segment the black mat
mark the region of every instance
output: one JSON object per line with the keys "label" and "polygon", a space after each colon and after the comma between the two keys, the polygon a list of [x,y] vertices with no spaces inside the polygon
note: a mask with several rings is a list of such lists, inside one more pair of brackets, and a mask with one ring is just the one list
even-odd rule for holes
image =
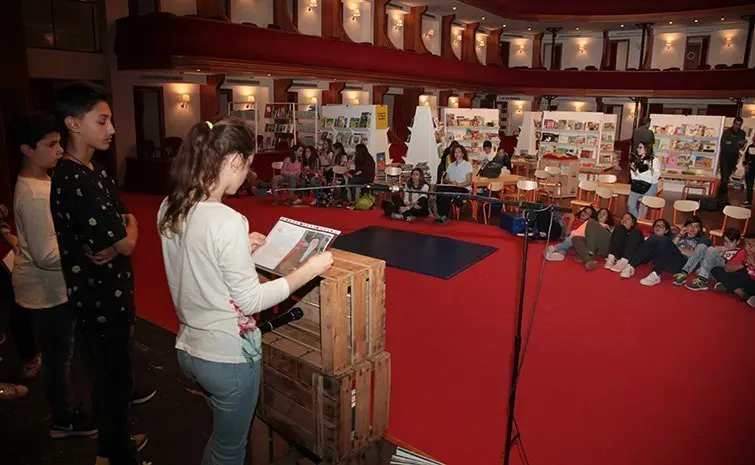
{"label": "black mat", "polygon": [[340,236],[332,246],[339,249],[384,260],[391,267],[444,279],[449,279],[497,250],[496,248],[439,236],[430,235],[375,226],[371,226],[360,230]]}

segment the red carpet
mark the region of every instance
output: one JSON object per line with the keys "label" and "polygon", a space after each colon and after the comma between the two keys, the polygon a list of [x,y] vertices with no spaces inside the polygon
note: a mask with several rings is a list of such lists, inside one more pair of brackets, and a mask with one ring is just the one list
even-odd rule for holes
{"label": "red carpet", "polygon": [[[548,264],[532,337],[522,372],[517,417],[531,465],[719,465],[753,465],[755,459],[755,312],[726,296],[674,288],[667,277],[660,287],[643,288],[638,276],[628,282],[602,269],[587,273],[578,265],[570,261]],[[441,228],[428,222],[410,225],[381,218],[378,212],[357,212],[329,209],[272,207],[258,199],[234,199],[228,203],[248,216],[253,229],[266,233],[280,215],[350,231],[374,224],[448,236],[501,248],[497,252],[447,282],[390,268],[387,272],[387,347],[393,358],[390,434],[450,465],[484,465],[501,463],[504,440],[505,414],[521,242],[496,228],[460,221]],[[174,331],[177,323],[165,279],[159,242],[154,225],[159,197],[125,194],[126,203],[141,222],[139,245],[134,255],[137,285],[137,306],[140,316]],[[528,295],[533,296],[542,258],[542,244],[531,249]]]}

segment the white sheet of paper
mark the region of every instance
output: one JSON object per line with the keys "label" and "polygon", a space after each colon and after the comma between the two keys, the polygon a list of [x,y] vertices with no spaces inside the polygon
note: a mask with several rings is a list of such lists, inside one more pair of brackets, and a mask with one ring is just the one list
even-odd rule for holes
{"label": "white sheet of paper", "polygon": [[267,237],[266,244],[255,251],[252,257],[256,265],[275,271],[283,258],[291,251],[302,238],[306,231],[298,226],[281,221],[279,221]]}

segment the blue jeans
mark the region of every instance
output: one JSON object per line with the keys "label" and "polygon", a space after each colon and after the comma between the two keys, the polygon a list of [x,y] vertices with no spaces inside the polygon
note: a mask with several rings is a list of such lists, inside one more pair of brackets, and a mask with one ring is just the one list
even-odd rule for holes
{"label": "blue jeans", "polygon": [[213,413],[213,431],[204,451],[201,465],[243,465],[246,451],[247,439],[259,394],[261,377],[261,362],[236,364],[213,362],[197,358],[179,350],[178,355],[179,365],[186,376],[196,381],[205,392],[207,402]]}
{"label": "blue jeans", "polygon": [[[697,272],[698,276],[705,279],[710,279],[712,269],[716,267],[723,267],[726,263],[721,253],[713,247],[708,247],[704,249],[704,254]],[[697,254],[698,250],[701,246],[699,244],[695,250],[695,254]],[[685,265],[685,271],[687,271],[687,267]]]}
{"label": "blue jeans", "polygon": [[561,254],[566,255],[568,251],[572,246],[572,242],[573,238],[570,234],[569,236],[565,237],[563,241],[555,246],[556,251]]}
{"label": "blue jeans", "polygon": [[[684,273],[690,274],[700,265],[702,264],[707,252],[709,248],[706,244],[698,244],[695,248],[693,252],[689,257],[686,264],[683,269]],[[703,276],[707,279],[708,276]]]}
{"label": "blue jeans", "polygon": [[643,216],[645,210],[644,205],[640,210],[639,205],[640,199],[644,196],[655,196],[658,191],[658,184],[652,184],[648,191],[644,194],[640,194],[630,191],[628,201],[627,208],[628,212],[635,216],[638,219],[642,218],[641,213],[641,209]]}

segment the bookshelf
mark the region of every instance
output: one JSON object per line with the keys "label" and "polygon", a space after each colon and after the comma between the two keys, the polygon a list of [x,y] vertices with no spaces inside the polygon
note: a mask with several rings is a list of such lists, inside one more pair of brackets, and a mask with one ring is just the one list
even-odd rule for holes
{"label": "bookshelf", "polygon": [[443,130],[443,143],[445,147],[455,140],[467,150],[470,160],[477,160],[481,159],[483,152],[482,144],[488,139],[492,144],[494,153],[500,143],[499,128],[500,117],[498,109],[487,109],[475,108],[469,109],[445,107],[441,109],[441,118]]}
{"label": "bookshelf", "polygon": [[725,117],[719,116],[694,116],[651,114],[650,128],[655,135],[654,153],[660,158],[663,170],[673,170],[688,174],[715,174],[717,168],[719,145]]}
{"label": "bookshelf", "polygon": [[515,152],[516,155],[522,155],[526,154],[532,156],[537,155],[538,145],[540,139],[542,119],[543,112],[523,111],[522,119],[522,123],[520,127]]}
{"label": "bookshelf", "polygon": [[406,165],[415,166],[423,170],[426,181],[430,183],[432,177],[437,171],[443,149],[443,131],[441,123],[438,121],[437,114],[432,108],[425,106],[417,106],[415,112],[412,125],[410,129],[411,136],[408,142],[408,150],[405,159]]}
{"label": "bookshelf", "polygon": [[615,155],[614,147],[618,125],[618,115],[614,114],[603,114],[599,154],[598,165],[611,165],[615,168],[619,167],[620,158]]}
{"label": "bookshelf", "polygon": [[318,108],[316,104],[308,104],[300,103],[296,105],[295,117],[296,137],[297,141],[307,146],[317,146],[319,142],[319,125]]}
{"label": "bookshelf", "polygon": [[[232,116],[240,118],[253,128],[255,136],[259,134],[258,129],[258,115],[256,102],[250,102],[247,101],[243,102],[228,102],[228,114]],[[258,147],[257,150],[262,151],[264,147]]]}
{"label": "bookshelf", "polygon": [[279,143],[284,142],[291,148],[296,142],[296,117],[295,119],[296,104],[290,103],[268,103],[265,105],[263,117],[265,121],[264,130],[265,137],[264,142],[265,149],[276,149]]}
{"label": "bookshelf", "polygon": [[387,105],[327,105],[321,108],[320,127],[320,140],[329,139],[334,143],[341,142],[344,146],[346,153],[353,155],[357,144],[362,143],[366,145],[371,155],[378,161],[382,159],[384,164],[388,157],[389,144],[387,136]]}
{"label": "bookshelf", "polygon": [[538,151],[539,157],[579,159],[580,163],[584,165],[593,165],[598,164],[601,145],[601,135],[605,114],[595,112],[579,112],[549,111],[543,113],[543,117]]}

